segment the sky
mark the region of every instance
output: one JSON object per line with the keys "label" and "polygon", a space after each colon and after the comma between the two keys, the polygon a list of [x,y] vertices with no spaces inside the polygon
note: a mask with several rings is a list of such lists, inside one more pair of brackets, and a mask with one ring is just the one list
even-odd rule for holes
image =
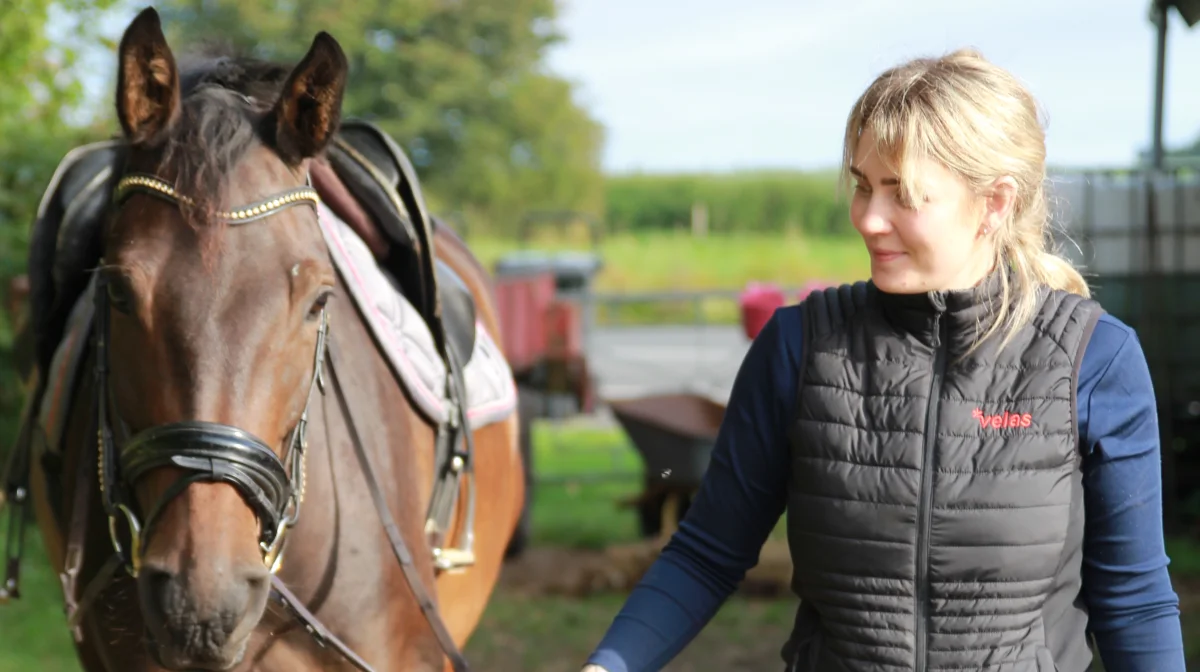
{"label": "sky", "polygon": [[[577,84],[577,98],[606,129],[602,163],[607,172],[723,171],[750,168],[826,169],[839,163],[845,116],[856,98],[882,70],[914,56],[938,54],[969,45],[1022,78],[1039,100],[1047,116],[1048,160],[1055,167],[1118,167],[1130,165],[1138,151],[1149,146],[1152,129],[1155,31],[1148,18],[1149,0],[851,0],[561,0],[560,27],[567,39],[548,54],[548,67]],[[1191,30],[1172,9],[1168,37],[1164,138],[1167,146],[1189,144],[1200,136],[1200,28]],[[124,6],[111,15],[105,29],[116,39],[142,3],[122,0]],[[102,57],[94,60],[98,73],[89,73],[97,96],[110,96],[106,77],[109,61]]]}
{"label": "sky", "polygon": [[[608,171],[719,171],[746,168],[825,168],[838,164],[846,114],[858,95],[884,69],[909,58],[971,46],[1024,81],[1046,110],[1049,163],[1061,167],[1129,166],[1139,150],[1148,147],[1152,131],[1155,30],[1148,17],[1149,0],[1008,0],[1002,3],[971,0],[564,0],[559,23],[568,40],[549,55],[550,68],[578,84],[577,98],[607,128],[603,164]],[[1166,146],[1190,143],[1200,136],[1200,28],[1190,30],[1173,9],[1168,34],[1164,135]]]}

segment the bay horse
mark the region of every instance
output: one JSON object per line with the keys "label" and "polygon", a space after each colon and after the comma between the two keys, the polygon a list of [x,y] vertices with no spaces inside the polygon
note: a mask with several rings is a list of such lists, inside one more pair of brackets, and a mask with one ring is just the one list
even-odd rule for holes
{"label": "bay horse", "polygon": [[[117,113],[128,154],[101,238],[101,260],[94,272],[94,347],[87,348],[69,401],[62,443],[62,497],[55,502],[41,460],[29,461],[31,499],[50,560],[61,575],[79,657],[86,670],[465,670],[460,652],[488,604],[525,499],[516,413],[464,433],[453,413],[445,427],[424,417],[389,366],[335,264],[322,231],[310,172],[338,131],[349,64],[336,40],[322,31],[294,69],[228,58],[202,61],[190,70],[179,68],[153,9],[145,9],[128,26],[118,47]],[[436,469],[442,432],[457,426],[455,469],[467,458],[470,487],[453,488],[454,515],[444,537],[473,533],[473,558],[450,571],[434,563],[440,547],[427,531],[427,512],[443,474]],[[483,330],[499,339],[500,330],[489,275],[463,243],[442,227],[429,247],[469,288]]]}

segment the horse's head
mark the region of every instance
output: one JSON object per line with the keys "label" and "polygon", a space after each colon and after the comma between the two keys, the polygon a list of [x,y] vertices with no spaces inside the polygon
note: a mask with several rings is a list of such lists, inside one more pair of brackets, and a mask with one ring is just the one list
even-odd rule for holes
{"label": "horse's head", "polygon": [[116,110],[129,146],[125,177],[115,196],[116,211],[106,231],[97,288],[99,344],[101,421],[114,432],[113,482],[105,483],[108,509],[120,525],[142,530],[122,546],[136,576],[151,653],[162,665],[175,669],[226,669],[238,663],[265,607],[280,529],[298,509],[303,467],[303,417],[317,393],[327,302],[336,277],[317,224],[314,195],[308,187],[308,164],[336,132],[347,71],[346,58],[334,39],[322,32],[294,70],[246,60],[212,59],[181,73],[153,10],[145,10],[129,25],[120,44]]}

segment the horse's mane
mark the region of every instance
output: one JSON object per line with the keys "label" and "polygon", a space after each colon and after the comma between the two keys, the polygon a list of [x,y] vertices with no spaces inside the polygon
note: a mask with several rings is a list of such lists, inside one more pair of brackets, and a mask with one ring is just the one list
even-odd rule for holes
{"label": "horse's mane", "polygon": [[264,139],[264,119],[277,99],[291,67],[241,54],[226,46],[206,43],[180,59],[181,116],[165,140],[159,166],[160,171],[169,172],[178,192],[192,199],[194,206],[182,208],[185,219],[194,228],[213,221],[213,214],[222,203],[228,175],[249,150]]}

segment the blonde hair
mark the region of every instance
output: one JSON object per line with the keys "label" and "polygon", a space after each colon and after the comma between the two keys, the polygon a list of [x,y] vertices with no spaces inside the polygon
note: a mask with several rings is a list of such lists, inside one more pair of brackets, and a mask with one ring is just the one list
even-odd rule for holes
{"label": "blonde hair", "polygon": [[997,268],[1008,267],[1010,273],[998,273],[1003,291],[991,324],[977,339],[976,344],[1002,328],[1005,332],[1001,348],[1035,315],[1041,286],[1091,296],[1087,283],[1071,262],[1053,251],[1048,200],[1046,192],[1045,137],[1033,96],[1010,72],[989,62],[974,49],[960,49],[939,58],[917,58],[882,73],[855,103],[847,120],[842,170],[844,183],[850,184],[850,168],[862,134],[869,129],[875,137],[880,158],[900,177],[901,197],[908,203],[921,204],[923,188],[916,167],[921,160],[932,160],[948,168],[978,194],[985,194],[996,179],[1009,175],[1017,184],[1011,218],[993,232]]}

